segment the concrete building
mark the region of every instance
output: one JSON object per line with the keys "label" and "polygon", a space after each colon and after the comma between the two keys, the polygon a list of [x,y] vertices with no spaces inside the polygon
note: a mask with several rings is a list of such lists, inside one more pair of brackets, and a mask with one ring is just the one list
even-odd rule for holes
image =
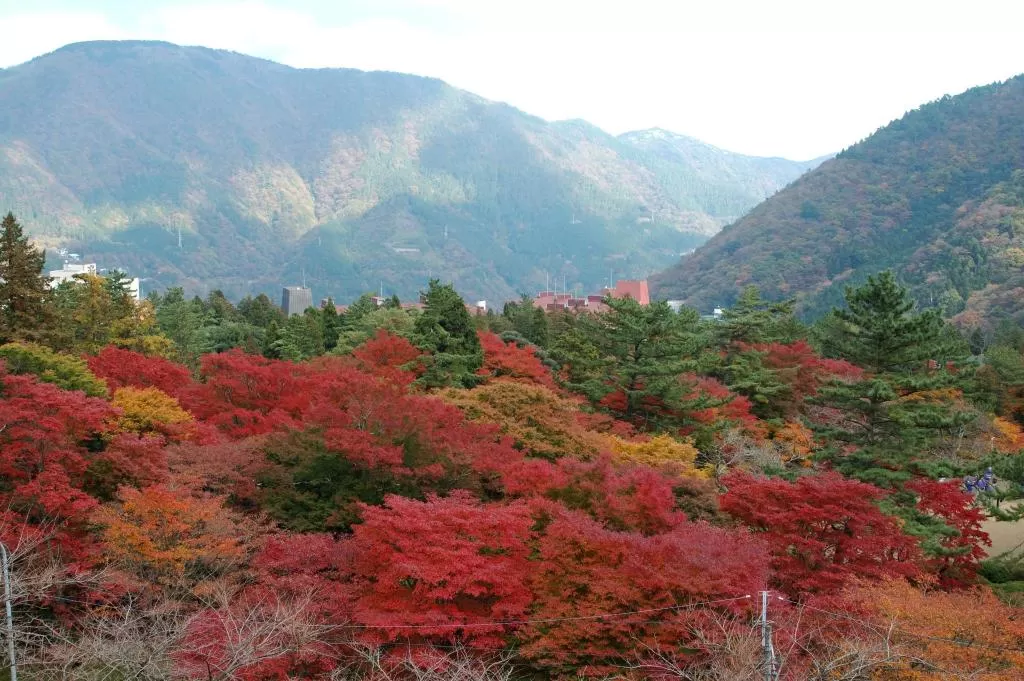
{"label": "concrete building", "polygon": [[[89,275],[102,276],[95,263],[78,263],[64,262],[62,269],[49,271],[49,276],[51,279],[50,287],[55,287],[67,281],[75,281],[75,276]],[[139,278],[134,278],[129,280],[127,285],[128,291],[132,298],[137,302],[141,300],[141,283]]]}
{"label": "concrete building", "polygon": [[97,265],[94,263],[76,263],[64,262],[62,269],[50,271],[51,285],[56,286],[70,280],[79,275],[97,275]]}
{"label": "concrete building", "polygon": [[294,286],[292,287],[283,287],[281,308],[285,315],[288,316],[303,314],[306,309],[313,306],[313,300],[310,288]]}

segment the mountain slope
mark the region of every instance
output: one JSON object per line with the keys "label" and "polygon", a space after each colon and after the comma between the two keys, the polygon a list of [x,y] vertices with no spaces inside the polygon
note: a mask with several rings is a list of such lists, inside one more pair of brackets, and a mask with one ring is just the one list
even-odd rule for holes
{"label": "mountain slope", "polygon": [[625,133],[618,138],[643,152],[645,165],[657,169],[665,183],[673,184],[677,196],[697,198],[703,207],[714,215],[732,220],[741,216],[753,206],[782,189],[789,181],[779,182],[783,178],[793,178],[819,165],[829,157],[800,162],[779,158],[750,157],[723,150],[693,138],[659,129]]}
{"label": "mountain slope", "polygon": [[[426,78],[340,69],[301,70],[233,53],[150,42],[78,43],[0,73],[0,209],[15,211],[38,240],[46,246],[65,245],[109,267],[119,266],[148,280],[147,289],[181,283],[199,292],[217,287],[234,296],[261,289],[274,292],[304,275],[319,294],[346,298],[380,286],[408,297],[432,275],[451,280],[468,295],[497,298],[540,287],[549,274],[570,284],[596,288],[612,267],[621,276],[646,274],[702,242],[736,214],[802,173],[804,163],[767,164],[754,179],[708,181],[692,163],[664,158],[629,136],[620,140],[582,122],[550,123]],[[734,154],[723,163],[757,163]]]}
{"label": "mountain slope", "polygon": [[804,313],[816,315],[841,299],[843,287],[882,269],[894,266],[922,304],[939,306],[967,323],[976,322],[984,309],[1024,317],[1024,290],[1020,274],[1024,229],[1020,169],[1024,168],[1024,76],[982,87],[920,107],[813,170],[721,232],[694,253],[653,279],[658,296],[682,299],[703,309],[732,302],[743,285],[756,284],[770,298],[796,297]]}

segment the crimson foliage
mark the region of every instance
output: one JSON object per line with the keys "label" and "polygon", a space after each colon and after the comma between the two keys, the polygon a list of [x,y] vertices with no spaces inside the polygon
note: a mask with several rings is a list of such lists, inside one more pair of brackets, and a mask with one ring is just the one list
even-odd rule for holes
{"label": "crimson foliage", "polygon": [[759,479],[746,474],[733,472],[723,478],[728,490],[721,498],[721,509],[765,537],[772,551],[772,581],[776,587],[794,597],[806,593],[833,593],[842,589],[855,577],[870,579],[913,576],[919,572],[918,560],[920,555],[916,542],[902,532],[898,522],[881,511],[876,503],[885,492],[868,484],[846,479],[834,473],[801,477],[794,482],[778,479]]}

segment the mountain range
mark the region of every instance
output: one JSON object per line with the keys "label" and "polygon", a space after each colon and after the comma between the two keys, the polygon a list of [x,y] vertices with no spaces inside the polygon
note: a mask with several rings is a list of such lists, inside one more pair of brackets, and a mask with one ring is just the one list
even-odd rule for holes
{"label": "mountain range", "polygon": [[868,275],[891,267],[924,307],[937,307],[964,327],[984,326],[1004,317],[1024,323],[1024,75],[1007,81],[977,88],[924,105],[820,165],[718,233],[694,253],[652,279],[655,294],[705,309],[732,303],[745,285],[757,285],[769,299],[795,298],[804,316],[815,317],[841,301],[845,286],[862,282]]}
{"label": "mountain range", "polygon": [[666,266],[820,162],[757,158],[727,152],[687,137],[656,129],[612,136],[583,121],[549,122],[424,77],[343,69],[298,69],[235,53],[155,42],[76,43],[0,73],[0,210],[13,210],[33,237],[47,248],[65,247],[106,267],[126,269],[149,289],[180,285],[198,294],[218,287],[232,297],[258,291],[279,292],[281,285],[308,281],[315,293],[345,300],[371,289],[412,297],[431,276],[451,281],[466,295],[498,300],[543,287],[549,279],[569,288],[596,289],[609,277],[641,276]]}

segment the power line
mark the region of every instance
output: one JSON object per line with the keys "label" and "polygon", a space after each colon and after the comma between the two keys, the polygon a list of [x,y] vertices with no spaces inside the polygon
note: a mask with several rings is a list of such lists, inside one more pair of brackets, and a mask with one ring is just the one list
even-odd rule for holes
{"label": "power line", "polygon": [[[932,636],[927,634],[922,634],[899,627],[893,627],[893,631],[897,631],[912,638],[953,644],[963,647],[970,647],[1005,652],[1024,653],[1024,648],[1014,648],[999,646],[995,646],[958,639]],[[815,607],[790,599],[779,597],[781,601],[784,600],[800,607],[850,621],[879,632],[882,628],[874,623],[844,614]]]}
{"label": "power line", "polygon": [[[479,627],[490,627],[514,625],[543,624],[572,621],[590,620],[621,617],[658,612],[688,610],[700,607],[742,600],[751,598],[750,593],[742,596],[732,597],[689,604],[637,610],[554,618],[504,620],[495,620],[479,622],[423,624],[364,624],[342,625],[347,628],[372,629],[425,629]],[[643,622],[638,622],[633,624],[642,624],[663,623],[662,619]]]}

